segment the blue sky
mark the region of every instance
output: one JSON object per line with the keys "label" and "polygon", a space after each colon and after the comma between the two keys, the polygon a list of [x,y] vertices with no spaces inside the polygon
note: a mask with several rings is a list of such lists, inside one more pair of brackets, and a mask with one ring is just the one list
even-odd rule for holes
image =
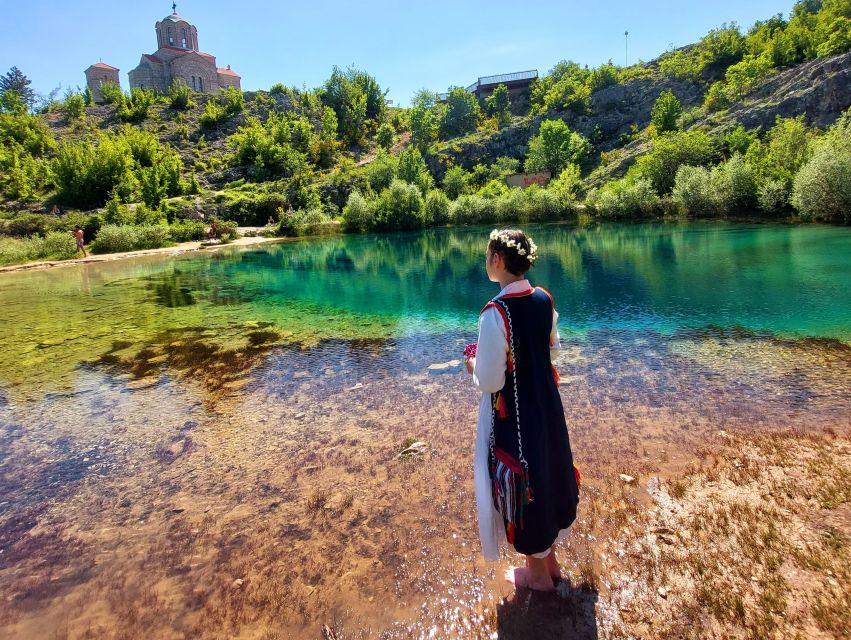
{"label": "blue sky", "polygon": [[[216,56],[219,67],[229,64],[242,76],[243,89],[269,88],[272,84],[319,86],[335,65],[355,65],[372,73],[396,103],[404,106],[419,87],[443,92],[450,85],[467,86],[479,76],[536,68],[543,74],[562,58],[594,66],[611,59],[624,64],[624,30],[629,30],[629,61],[650,60],[671,46],[689,44],[723,21],[735,21],[747,29],[755,20],[790,11],[794,0],[716,0],[712,3],[666,0],[628,1],[624,0],[515,2],[474,0],[415,2],[364,0],[357,2],[314,0],[307,2],[244,0],[236,3],[219,0],[184,0],[177,3],[177,12],[198,27],[200,49]],[[56,86],[84,85],[84,69],[100,59],[121,69],[121,84],[128,89],[127,72],[138,64],[141,53],[153,53],[156,47],[154,23],[171,13],[171,1],[112,1],[0,0],[0,7],[6,26],[0,45],[0,73],[15,64],[32,80],[35,91],[45,93]]]}

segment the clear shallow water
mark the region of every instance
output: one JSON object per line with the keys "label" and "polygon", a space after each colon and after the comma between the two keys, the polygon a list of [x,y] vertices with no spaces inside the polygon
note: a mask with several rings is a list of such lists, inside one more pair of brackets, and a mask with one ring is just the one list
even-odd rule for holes
{"label": "clear shallow water", "polygon": [[[223,633],[261,639],[266,628],[280,629],[284,637],[317,637],[319,625],[336,620],[398,638],[427,632],[437,619],[445,637],[475,613],[494,587],[478,557],[469,473],[477,395],[458,365],[431,372],[428,365],[451,361],[474,336],[478,309],[497,289],[484,276],[483,255],[488,229],[460,229],[391,236],[340,237],[174,257],[162,256],[0,275],[0,551],[0,601],[11,603],[8,622],[0,621],[0,636],[18,637],[83,637],[90,628],[100,637],[217,637]],[[639,476],[660,471],[659,452],[703,445],[714,429],[851,430],[851,229],[685,222],[671,225],[528,226],[543,255],[531,277],[556,295],[565,347],[557,362],[574,450],[591,487],[623,469]],[[579,525],[564,554],[570,571],[606,533]],[[427,465],[398,460],[399,443],[413,436],[434,447]],[[230,585],[236,577],[246,581],[238,593]],[[144,603],[129,612],[124,602]]]}

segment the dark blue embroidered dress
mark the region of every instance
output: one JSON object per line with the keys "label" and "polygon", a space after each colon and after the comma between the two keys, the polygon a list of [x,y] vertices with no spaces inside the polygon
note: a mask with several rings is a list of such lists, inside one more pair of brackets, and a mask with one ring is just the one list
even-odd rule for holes
{"label": "dark blue embroidered dress", "polygon": [[491,395],[492,421],[489,468],[494,504],[502,518],[508,542],[520,553],[527,555],[545,553],[556,540],[560,531],[569,527],[575,520],[579,494],[563,407],[558,389],[557,376],[551,362],[549,339],[553,321],[554,305],[551,296],[541,288],[526,292],[504,295],[490,302],[485,308],[493,307],[499,312],[505,324],[509,347],[504,387]]}

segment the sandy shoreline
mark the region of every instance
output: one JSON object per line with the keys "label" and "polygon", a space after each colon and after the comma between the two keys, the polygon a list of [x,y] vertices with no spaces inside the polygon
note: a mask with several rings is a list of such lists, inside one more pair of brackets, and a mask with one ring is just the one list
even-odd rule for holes
{"label": "sandy shoreline", "polygon": [[127,252],[104,254],[91,254],[86,257],[67,260],[39,261],[21,264],[4,266],[0,267],[0,273],[5,273],[44,269],[90,263],[107,262],[129,258],[160,254],[169,254],[173,255],[202,250],[218,250],[226,247],[247,246],[271,242],[277,242],[282,239],[256,236],[254,237],[243,237],[226,244],[207,246],[202,246],[200,241],[180,243],[167,247]]}

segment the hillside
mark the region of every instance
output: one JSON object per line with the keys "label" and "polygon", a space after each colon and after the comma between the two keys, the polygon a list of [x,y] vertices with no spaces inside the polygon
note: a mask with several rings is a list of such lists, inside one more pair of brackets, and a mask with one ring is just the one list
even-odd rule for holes
{"label": "hillside", "polygon": [[[747,32],[726,23],[696,43],[627,68],[608,63],[593,70],[565,60],[512,99],[503,85],[481,99],[458,87],[442,97],[421,90],[408,109],[390,108],[376,79],[360,69],[335,69],[323,86],[310,90],[275,85],[268,91],[198,94],[176,84],[166,96],[135,90],[127,96],[114,86],[108,105],[87,105],[85,96],[71,95],[31,116],[12,91],[3,94],[0,117],[0,232],[20,236],[81,224],[92,240],[102,225],[148,225],[217,218],[255,227],[273,219],[284,236],[342,229],[352,231],[403,229],[449,223],[569,219],[581,212],[603,218],[633,218],[651,215],[723,215],[755,212],[798,219],[851,220],[851,194],[841,178],[851,162],[851,117],[841,116],[851,106],[851,8],[845,0],[797,3],[788,21],[778,16],[754,24]],[[516,192],[505,185],[507,174],[548,170],[554,179],[547,188]],[[55,205],[66,211],[82,211],[82,217],[46,222],[21,216],[49,211]],[[200,223],[171,235],[201,237]]]}

